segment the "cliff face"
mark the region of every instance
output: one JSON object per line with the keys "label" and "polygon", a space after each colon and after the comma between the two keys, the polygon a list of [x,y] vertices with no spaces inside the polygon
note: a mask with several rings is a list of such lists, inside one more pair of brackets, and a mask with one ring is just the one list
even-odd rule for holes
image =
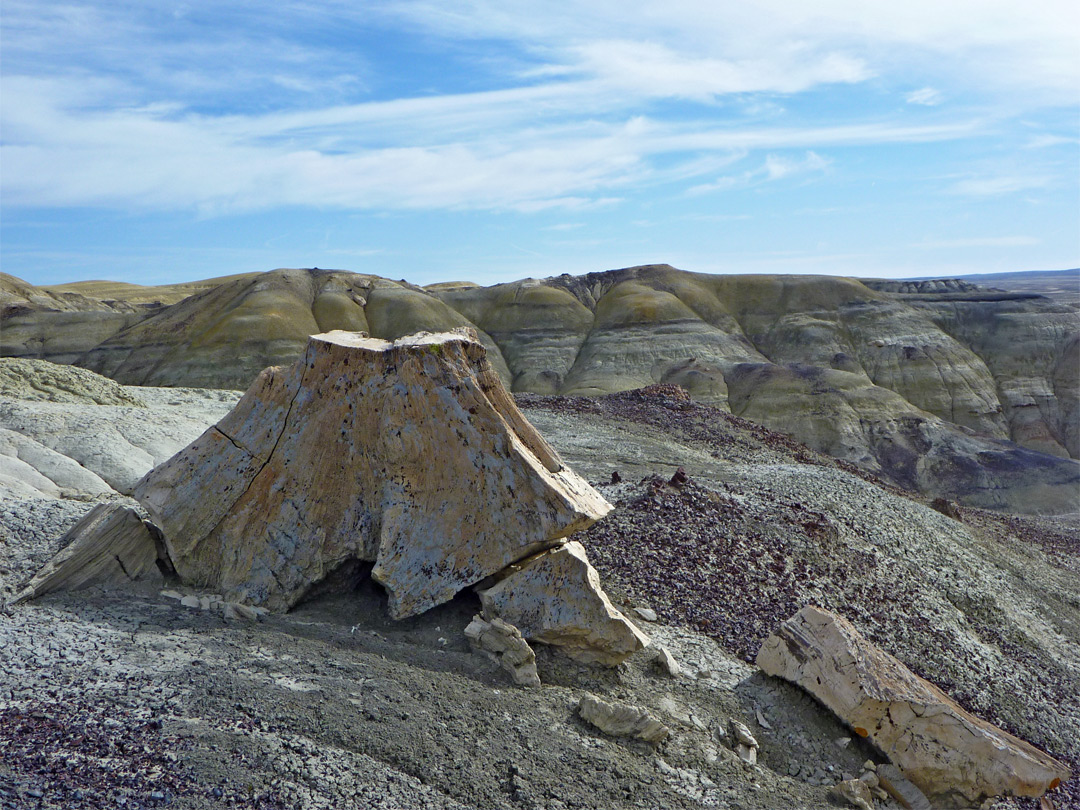
{"label": "cliff face", "polygon": [[[74,362],[129,384],[245,388],[263,367],[295,360],[311,334],[334,329],[354,330],[391,340],[416,331],[475,326],[494,367],[512,391],[562,395],[611,393],[657,383],[678,383],[697,398],[790,434],[812,447],[865,466],[907,487],[992,507],[1056,512],[1075,510],[1080,450],[1080,311],[1039,295],[988,290],[965,282],[887,282],[813,276],[707,276],[656,265],[572,277],[567,275],[484,287],[461,283],[422,287],[344,271],[284,270],[227,281],[169,306],[139,308],[119,300],[79,313],[80,324],[98,318],[96,329],[68,328],[63,341],[35,345],[27,336],[36,325],[70,316],[25,283],[17,311],[5,304],[3,354]],[[81,295],[80,306],[93,307],[94,300]]]}

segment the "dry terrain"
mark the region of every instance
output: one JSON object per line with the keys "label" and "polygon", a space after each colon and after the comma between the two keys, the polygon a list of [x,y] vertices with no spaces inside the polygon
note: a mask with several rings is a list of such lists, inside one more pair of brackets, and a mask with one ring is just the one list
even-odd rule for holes
{"label": "dry terrain", "polygon": [[[603,397],[522,395],[518,404],[564,458],[617,508],[580,537],[613,599],[627,609],[651,607],[659,621],[639,623],[682,667],[675,678],[658,668],[648,648],[614,669],[581,665],[539,644],[540,689],[516,688],[496,665],[470,651],[462,631],[480,605],[472,592],[405,622],[389,619],[385,594],[359,569],[285,614],[250,623],[182,605],[162,592],[176,583],[62,593],[6,609],[0,621],[0,808],[188,807],[577,808],[815,808],[833,806],[829,787],[878,756],[803,692],[758,671],[748,660],[777,622],[809,603],[846,615],[868,637],[978,713],[1078,768],[1080,757],[1080,543],[1075,519],[1012,516],[925,498],[714,406],[695,402],[673,385]],[[0,375],[0,418],[7,430],[6,481],[0,497],[0,586],[7,597],[55,551],[64,532],[98,500],[127,500],[133,481],[222,416],[238,398],[232,392],[131,387],[36,364]],[[660,747],[608,736],[582,722],[575,707],[586,693],[648,709],[672,729]],[[724,736],[730,719],[745,722],[761,745],[758,765],[741,762]],[[1080,806],[1075,777],[1052,794],[1056,808]],[[1003,800],[996,807],[1035,807],[1030,801]]]}

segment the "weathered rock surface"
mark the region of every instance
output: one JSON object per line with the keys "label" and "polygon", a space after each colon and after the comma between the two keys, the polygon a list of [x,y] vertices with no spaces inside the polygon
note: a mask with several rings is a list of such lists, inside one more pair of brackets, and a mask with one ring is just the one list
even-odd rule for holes
{"label": "weathered rock surface", "polygon": [[657,745],[670,735],[670,730],[647,710],[639,707],[618,703],[609,703],[589,693],[581,698],[578,707],[579,715],[587,722],[609,735],[636,738]]}
{"label": "weathered rock surface", "polygon": [[482,652],[498,663],[509,673],[516,684],[525,686],[538,687],[541,683],[536,667],[535,653],[525,640],[517,628],[497,617],[489,621],[478,615],[474,617],[464,631],[473,650]]}
{"label": "weathered rock surface", "polygon": [[1065,766],[1031,745],[963,710],[938,688],[915,675],[898,660],[872,646],[842,617],[808,606],[780,626],[763,644],[756,662],[766,673],[789,680],[807,690],[854,729],[855,733],[872,741],[933,803],[966,807],[997,795],[1040,796],[1070,776]]}
{"label": "weathered rock surface", "polygon": [[113,493],[114,489],[100,477],[83,466],[69,456],[45,446],[36,440],[6,428],[0,428],[0,485],[6,497],[24,498],[44,496],[54,498],[64,497],[99,496]]}
{"label": "weathered rock surface", "polygon": [[652,665],[655,670],[671,678],[678,678],[682,672],[682,668],[669,650],[663,644],[655,647],[655,654],[652,660]]}
{"label": "weathered rock surface", "polygon": [[500,617],[515,625],[528,640],[557,646],[565,653],[582,662],[616,665],[634,652],[648,646],[648,637],[613,606],[601,586],[599,576],[587,558],[584,549],[578,541],[571,541],[556,549],[544,552],[509,567],[499,574],[497,583],[478,591],[486,615]]}
{"label": "weathered rock surface", "polygon": [[128,388],[110,379],[81,368],[40,360],[0,357],[0,396],[27,401],[145,407],[145,403]]}
{"label": "weathered rock surface", "polygon": [[31,599],[56,590],[73,590],[101,583],[120,583],[149,578],[161,578],[157,565],[158,547],[150,528],[132,508],[112,503],[101,503],[96,506],[74,526],[61,541],[63,547],[15,598],[16,602]]}
{"label": "weathered rock surface", "polygon": [[[7,440],[0,440],[0,464],[14,465],[27,474],[27,465],[54,483],[56,490],[52,490],[38,479],[23,479],[45,494],[53,497],[78,491],[91,496],[113,491],[127,494],[143,475],[157,464],[163,463],[204,431],[207,422],[220,417],[237,398],[232,392],[199,392],[151,389],[142,398],[159,406],[152,409],[129,405],[99,405],[89,398],[83,401],[44,401],[0,397],[0,429]],[[56,366],[62,372],[68,367]]]}
{"label": "weathered rock surface", "polygon": [[388,589],[391,614],[398,619],[420,613],[517,560],[559,544],[565,536],[592,523],[612,508],[597,492],[569,469],[521,414],[487,361],[484,347],[467,330],[449,333],[415,335],[392,343],[336,331],[311,338],[303,359],[290,367],[266,369],[229,415],[140,482],[134,493],[163,531],[171,560],[185,582],[225,593],[227,599],[283,610],[294,604],[314,584],[348,560],[374,561],[373,577]]}

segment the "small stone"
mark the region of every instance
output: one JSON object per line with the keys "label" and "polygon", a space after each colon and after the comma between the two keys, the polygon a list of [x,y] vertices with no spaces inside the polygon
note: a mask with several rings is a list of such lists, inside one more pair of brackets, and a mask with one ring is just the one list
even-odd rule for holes
{"label": "small stone", "polygon": [[198,605],[200,609],[205,610],[209,610],[211,606],[211,601],[209,597],[203,596],[198,599]]}
{"label": "small stone", "polygon": [[755,765],[757,762],[757,748],[741,743],[739,743],[736,748],[736,752],[741,760],[751,765]]}
{"label": "small stone", "polygon": [[481,652],[508,671],[516,684],[537,688],[541,684],[536,667],[535,654],[516,627],[496,617],[490,623],[477,614],[464,631],[473,650]]}
{"label": "small stone", "polygon": [[257,621],[259,617],[266,614],[266,610],[239,603],[232,603],[232,607],[235,613],[240,617],[249,621]]}
{"label": "small stone", "polygon": [[179,602],[183,606],[191,608],[200,608],[200,599],[192,595],[184,596]]}
{"label": "small stone", "polygon": [[221,610],[224,618],[228,620],[242,620],[252,622],[257,621],[261,614],[253,607],[239,603],[225,602],[217,603],[216,609]]}
{"label": "small stone", "polygon": [[863,764],[863,769],[867,771],[877,771],[877,765],[873,761],[868,759]]}
{"label": "small stone", "polygon": [[646,607],[636,607],[632,609],[638,617],[649,622],[657,622],[658,617],[654,609]]}
{"label": "small stone", "polygon": [[578,705],[579,715],[587,722],[604,732],[613,736],[624,736],[638,738],[656,745],[669,736],[670,730],[643,708],[615,703],[609,703],[587,692],[581,699]]}
{"label": "small stone", "polygon": [[771,730],[772,726],[768,723],[760,709],[755,709],[755,716],[758,723],[760,727],[767,730]]}
{"label": "small stone", "polygon": [[843,781],[834,786],[830,791],[831,795],[844,801],[851,806],[863,810],[874,810],[873,796],[869,788],[863,781],[853,779]]}
{"label": "small stone", "polygon": [[932,805],[922,791],[904,776],[900,769],[890,764],[877,767],[877,773],[881,787],[904,807],[913,810],[932,810]]}
{"label": "small stone", "polygon": [[681,673],[681,667],[666,647],[662,645],[656,645],[656,650],[651,662],[654,669],[661,673],[673,678],[678,677]]}
{"label": "small stone", "polygon": [[846,749],[850,745],[852,737],[841,737],[834,740],[834,744],[841,749]]}
{"label": "small stone", "polygon": [[164,590],[159,593],[162,597],[179,601],[183,599],[183,594],[177,591],[173,590]]}
{"label": "small stone", "polygon": [[494,585],[478,590],[485,616],[501,617],[518,628],[525,639],[558,647],[560,651],[581,662],[616,666],[633,653],[649,645],[649,638],[613,606],[600,584],[599,575],[589,562],[580,541],[572,540],[557,548],[532,556],[499,572]]}
{"label": "small stone", "polygon": [[859,780],[865,782],[870,789],[879,787],[879,780],[877,774],[871,771],[866,771],[860,775]]}
{"label": "small stone", "polygon": [[733,719],[729,721],[729,735],[735,743],[744,745],[753,748],[758,748],[758,743],[745,725],[739,721]]}

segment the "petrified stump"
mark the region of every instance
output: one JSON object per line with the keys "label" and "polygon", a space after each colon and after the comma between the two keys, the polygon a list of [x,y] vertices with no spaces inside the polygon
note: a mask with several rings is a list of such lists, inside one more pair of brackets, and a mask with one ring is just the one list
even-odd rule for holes
{"label": "petrified stump", "polygon": [[896,659],[872,646],[843,618],[814,607],[806,607],[784,623],[763,643],[756,662],[768,674],[788,679],[812,694],[860,735],[868,738],[937,806],[972,806],[993,795],[1040,796],[1070,775],[1064,765],[1033,746],[968,713],[936,687],[913,673]]}
{"label": "petrified stump", "polygon": [[335,568],[352,558],[374,562],[373,577],[388,590],[391,615],[397,618],[418,614],[453,597],[459,591],[525,557],[560,544],[567,535],[589,526],[612,508],[598,493],[561,463],[556,453],[524,418],[487,361],[484,349],[469,329],[410,336],[391,343],[340,330],[311,337],[303,357],[291,367],[266,368],[230,414],[170,460],[145,475],[133,493],[162,530],[171,560],[184,582],[225,594],[226,599],[284,611]]}

